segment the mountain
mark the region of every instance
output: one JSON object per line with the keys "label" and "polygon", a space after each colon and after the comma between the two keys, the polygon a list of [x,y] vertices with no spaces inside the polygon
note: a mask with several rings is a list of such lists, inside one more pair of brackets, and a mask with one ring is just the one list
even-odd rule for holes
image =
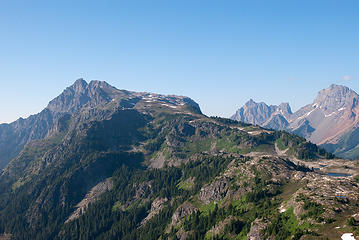
{"label": "mountain", "polygon": [[[31,140],[16,134],[4,136],[11,140],[24,139],[28,140],[3,169],[0,176],[0,239],[198,239],[312,239],[339,239],[343,230],[356,232],[358,217],[352,214],[359,211],[358,162],[339,159],[302,137],[282,131],[270,130],[232,120],[202,115],[197,103],[188,97],[147,93],[140,93],[117,89],[104,82],[78,80],[50,103],[46,109],[38,114],[22,120],[29,125],[21,131],[36,132],[43,112],[51,116],[46,133]],[[288,104],[279,110],[290,112]],[[6,146],[2,145],[0,149],[5,152]]]}
{"label": "mountain", "polygon": [[272,105],[269,106],[262,102],[257,103],[250,99],[247,103],[236,112],[231,118],[246,123],[268,127],[275,129],[285,129],[288,124],[287,118],[292,115],[291,109],[288,103],[283,103],[278,106]]}
{"label": "mountain", "polygon": [[313,102],[301,108],[294,113],[291,113],[290,108],[288,104],[282,104],[278,106],[269,106],[264,103],[257,103],[252,100],[249,101],[230,118],[253,124],[257,124],[266,128],[290,131],[306,138],[312,142],[320,145],[339,156],[352,159],[359,156],[359,139],[357,136],[359,106],[358,105],[358,94],[352,90],[344,86],[332,84],[329,88],[321,90]]}
{"label": "mountain", "polygon": [[105,82],[97,81],[92,81],[88,84],[82,79],[78,79],[74,84],[66,89],[57,97],[51,101],[43,111],[26,119],[20,119],[10,124],[0,124],[0,169],[2,168],[23,149],[25,145],[35,140],[43,139],[50,136],[54,133],[58,131],[61,126],[61,119],[78,114],[85,109],[103,106],[111,102],[117,102],[122,108],[131,107],[138,103],[149,102],[156,98],[164,104],[169,104],[170,107],[175,107],[182,104],[192,108],[199,112],[201,111],[197,103],[190,99],[185,97],[169,96],[157,95],[146,93],[137,93],[124,90],[119,90],[111,86]]}

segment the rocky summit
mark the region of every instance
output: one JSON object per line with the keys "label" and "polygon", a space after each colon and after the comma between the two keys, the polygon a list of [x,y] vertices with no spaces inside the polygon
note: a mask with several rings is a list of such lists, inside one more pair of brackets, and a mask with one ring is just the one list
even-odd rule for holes
{"label": "rocky summit", "polygon": [[37,114],[33,115],[26,119],[20,119],[10,124],[0,124],[0,168],[2,168],[23,149],[25,145],[35,140],[39,140],[50,136],[54,133],[59,132],[64,128],[70,118],[84,113],[86,110],[93,111],[92,115],[96,115],[96,110],[107,105],[117,105],[121,108],[127,108],[144,109],[146,105],[150,105],[156,102],[160,107],[176,109],[180,110],[186,107],[190,108],[197,112],[201,111],[197,103],[187,97],[175,96],[166,96],[157,94],[143,93],[137,93],[124,90],[119,90],[103,81],[92,81],[88,84],[84,79],[77,79],[73,85],[65,89],[59,96],[52,100],[44,110]]}
{"label": "rocky summit", "polygon": [[[80,79],[49,103],[48,107],[38,114],[9,124],[0,125],[2,171],[0,177],[0,239],[189,239],[338,239],[345,233],[359,237],[359,162],[340,159],[302,137],[283,131],[274,130],[233,120],[203,115],[197,103],[188,97],[134,92],[118,89],[104,82],[96,81],[87,82]],[[292,113],[288,104],[277,106],[256,105],[252,100],[238,114],[244,117],[248,113],[247,120],[274,124],[286,120],[290,125]],[[326,113],[334,109],[318,104],[312,112],[320,110]],[[275,113],[282,113],[269,121],[264,119]],[[306,119],[311,127],[311,119]]]}
{"label": "rocky summit", "polygon": [[307,105],[292,113],[288,104],[280,104],[278,107],[273,105],[269,106],[264,103],[257,103],[252,100],[249,101],[230,118],[252,124],[255,124],[266,128],[289,131],[304,137],[310,141],[320,145],[329,151],[341,157],[352,159],[359,157],[359,139],[356,134],[359,120],[358,116],[359,110],[358,102],[359,98],[357,93],[347,87],[333,84],[328,88],[320,91],[313,103]]}

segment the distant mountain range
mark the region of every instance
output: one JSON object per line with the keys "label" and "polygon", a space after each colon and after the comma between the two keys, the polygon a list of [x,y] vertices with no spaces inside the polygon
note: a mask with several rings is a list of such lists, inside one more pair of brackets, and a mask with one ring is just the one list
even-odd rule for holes
{"label": "distant mountain range", "polygon": [[327,150],[341,157],[352,159],[359,157],[359,104],[358,106],[359,97],[356,92],[344,86],[332,84],[329,88],[321,90],[314,101],[293,113],[288,103],[283,103],[277,106],[273,104],[269,106],[263,102],[257,103],[251,99],[232,116],[232,119],[258,125],[267,128],[279,130],[286,130],[304,137],[312,142],[322,146]]}

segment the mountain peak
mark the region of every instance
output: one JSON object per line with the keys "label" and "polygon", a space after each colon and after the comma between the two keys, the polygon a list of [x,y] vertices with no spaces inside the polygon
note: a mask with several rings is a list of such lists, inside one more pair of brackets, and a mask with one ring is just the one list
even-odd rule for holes
{"label": "mountain peak", "polygon": [[249,107],[257,105],[259,103],[255,102],[251,97],[245,104],[244,106]]}
{"label": "mountain peak", "polygon": [[319,92],[314,102],[325,109],[327,109],[331,111],[335,111],[336,109],[349,106],[353,104],[353,98],[358,98],[358,96],[356,92],[345,86],[341,85],[331,84],[329,87],[320,91]]}
{"label": "mountain peak", "polygon": [[48,105],[48,109],[54,112],[72,112],[70,113],[76,112],[80,109],[85,105],[91,106],[95,106],[101,103],[110,101],[110,98],[105,91],[101,90],[106,86],[114,88],[105,82],[97,81],[91,81],[89,85],[84,79],[80,78],[75,81],[74,84],[67,88],[57,97],[51,101]]}
{"label": "mountain peak", "polygon": [[324,95],[322,94],[331,95],[341,93],[346,93],[352,91],[352,90],[347,87],[342,85],[332,84],[328,87],[328,88],[320,90],[318,94],[319,95]]}
{"label": "mountain peak", "polygon": [[82,78],[80,78],[76,80],[73,85],[72,84],[69,88],[73,89],[76,92],[83,92],[86,88],[88,85],[86,81]]}
{"label": "mountain peak", "polygon": [[83,85],[87,85],[87,83],[83,78],[79,78],[76,80],[75,81],[73,85],[81,85],[79,84]]}
{"label": "mountain peak", "polygon": [[238,120],[243,122],[260,125],[264,123],[276,109],[278,107],[274,106],[269,106],[263,102],[259,102],[259,103],[255,102],[252,98],[250,100],[246,102],[244,106],[239,109],[238,110],[232,117],[232,119]]}
{"label": "mountain peak", "polygon": [[292,114],[292,111],[290,106],[288,102],[284,102],[286,103],[281,103],[278,107],[278,109],[283,111],[283,114],[285,114],[287,118],[287,115],[290,115]]}
{"label": "mountain peak", "polygon": [[349,89],[349,88],[343,85],[335,84],[334,83],[332,84],[327,88],[330,89],[341,89],[346,88],[344,89]]}
{"label": "mountain peak", "polygon": [[112,86],[105,81],[95,80],[91,80],[89,84],[90,87],[109,87],[113,88],[113,86]]}

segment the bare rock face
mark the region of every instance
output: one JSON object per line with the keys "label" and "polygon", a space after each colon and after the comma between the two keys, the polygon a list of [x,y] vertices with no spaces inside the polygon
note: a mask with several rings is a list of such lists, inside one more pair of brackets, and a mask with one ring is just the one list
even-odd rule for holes
{"label": "bare rock face", "polygon": [[265,123],[275,111],[277,107],[275,106],[269,106],[263,102],[257,103],[251,99],[247,102],[247,103],[236,112],[232,117],[232,119],[256,125],[261,125]]}
{"label": "bare rock face", "polygon": [[[108,92],[118,90],[104,82],[93,81],[89,84],[82,79],[78,79],[73,85],[64,90],[64,92],[50,102],[44,110],[37,114],[33,115],[26,119],[21,118],[14,122],[9,124],[0,124],[0,168],[2,168],[23,149],[26,144],[32,141],[45,138],[50,133],[62,131],[64,127],[61,120],[66,114],[68,119],[71,114],[76,114],[85,106],[94,106],[111,101],[111,98],[108,94]],[[105,91],[106,86],[109,90]]]}
{"label": "bare rock face", "polygon": [[228,190],[228,184],[226,180],[222,178],[223,179],[219,179],[212,183],[203,187],[200,192],[198,196],[198,199],[203,202],[203,203],[208,204],[213,201],[217,201],[216,202],[223,198],[226,194]]}
{"label": "bare rock face", "polygon": [[206,233],[215,236],[219,235],[219,234],[224,232],[225,231],[225,227],[229,224],[230,224],[232,220],[236,219],[235,217],[231,216],[230,216],[225,219],[221,221],[220,221]]}
{"label": "bare rock face", "polygon": [[292,114],[291,109],[288,103],[283,103],[278,106],[274,105],[269,106],[262,102],[258,103],[250,99],[247,103],[236,112],[231,118],[235,120],[241,121],[247,123],[258,125],[268,128],[277,129],[286,129],[289,124],[289,119]]}
{"label": "bare rock face", "polygon": [[12,234],[4,233],[0,235],[0,240],[11,240],[12,238]]}
{"label": "bare rock face", "polygon": [[166,160],[165,155],[161,152],[160,152],[156,154],[156,156],[151,159],[150,169],[151,168],[155,168],[159,169],[164,167],[163,166],[165,165]]}
{"label": "bare rock face", "polygon": [[133,187],[136,191],[135,190],[135,195],[131,198],[125,203],[121,205],[121,210],[124,211],[134,203],[137,201],[139,201],[143,203],[146,202],[150,201],[152,199],[150,198],[152,191],[152,185],[153,181],[146,181],[139,184],[135,184]]}
{"label": "bare rock face", "polygon": [[267,227],[268,223],[263,222],[263,220],[259,219],[256,219],[252,222],[251,227],[249,232],[247,235],[247,240],[260,240],[264,239],[264,234],[261,232]]}
{"label": "bare rock face", "polygon": [[188,202],[184,202],[180,207],[179,206],[173,215],[172,218],[171,225],[174,226],[176,225],[184,219],[185,217],[190,215],[197,210],[198,210],[195,206]]}
{"label": "bare rock face", "polygon": [[113,184],[111,178],[109,178],[99,183],[90,190],[86,195],[82,201],[78,204],[76,209],[69,217],[65,222],[66,223],[71,221],[79,217],[84,213],[86,209],[89,204],[94,202],[104,193],[112,188]]}
{"label": "bare rock face", "polygon": [[146,218],[142,220],[141,225],[142,226],[147,223],[150,219],[157,215],[163,208],[165,203],[168,202],[168,198],[166,197],[164,198],[157,198],[152,202],[151,207],[150,213],[148,214]]}
{"label": "bare rock face", "polygon": [[180,240],[186,240],[188,236],[190,233],[190,231],[186,232],[182,229],[180,229],[176,234],[177,239]]}

